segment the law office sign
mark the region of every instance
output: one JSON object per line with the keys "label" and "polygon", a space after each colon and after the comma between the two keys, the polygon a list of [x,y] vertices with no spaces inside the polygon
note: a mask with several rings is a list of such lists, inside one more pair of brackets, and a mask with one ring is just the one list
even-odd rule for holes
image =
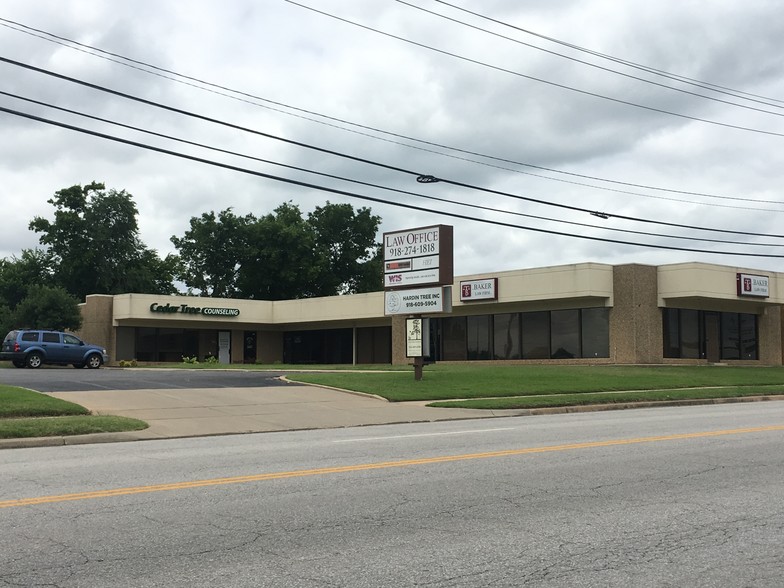
{"label": "law office sign", "polygon": [[498,278],[490,278],[485,279],[464,281],[460,281],[460,298],[461,302],[498,300]]}
{"label": "law office sign", "polygon": [[738,273],[736,278],[737,296],[758,297],[765,298],[769,297],[769,276],[748,274]]}
{"label": "law office sign", "polygon": [[384,286],[385,290],[435,285],[451,285],[454,279],[453,272],[453,227],[446,225],[436,225],[383,234],[384,258]]}

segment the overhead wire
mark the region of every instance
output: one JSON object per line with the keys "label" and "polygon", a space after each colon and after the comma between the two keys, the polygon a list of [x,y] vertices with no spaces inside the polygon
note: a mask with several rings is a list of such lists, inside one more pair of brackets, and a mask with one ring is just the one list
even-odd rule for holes
{"label": "overhead wire", "polygon": [[605,231],[681,240],[763,247],[780,247],[781,243],[752,243],[700,237],[656,233],[611,227],[602,227],[579,222],[495,208],[474,203],[467,203],[401,189],[305,168],[213,146],[120,122],[8,92],[0,90],[0,95],[66,113],[156,137],[250,160],[337,180],[411,196],[437,202],[471,208],[484,211],[511,215],[580,227]]}
{"label": "overhead wire", "polygon": [[450,57],[501,72],[562,89],[612,102],[692,121],[771,136],[784,137],[784,132],[780,132],[732,124],[684,114],[613,97],[548,80],[485,62],[449,51],[441,49],[366,25],[300,3],[293,0],[284,0],[285,2],[359,28],[366,30]]}
{"label": "overhead wire", "polygon": [[[567,176],[631,187],[691,196],[764,204],[783,204],[778,201],[716,195],[702,192],[673,189],[605,178],[547,167],[486,154],[409,136],[350,121],[255,95],[190,76],[88,45],[13,21],[0,17],[0,25],[75,50],[130,68],[202,90],[284,114],[363,136],[418,150],[494,168],[553,181],[611,192],[691,204],[773,212],[782,212],[777,210],[714,204],[622,190],[523,171],[446,153],[377,136],[276,108],[269,104],[374,132],[414,142],[491,160]],[[260,104],[247,98],[267,103]]]}
{"label": "overhead wire", "polygon": [[212,166],[289,184],[358,199],[447,217],[499,226],[579,239],[647,248],[694,253],[762,258],[784,258],[783,254],[765,254],[729,251],[718,251],[623,241],[614,239],[549,230],[538,227],[525,226],[488,219],[479,218],[446,211],[435,212],[431,209],[406,203],[394,202],[370,196],[261,172],[199,157],[79,127],[0,106],[1,112],[104,139]]}
{"label": "overhead wire", "polygon": [[[700,88],[777,108],[784,108],[784,100],[763,96],[684,76],[637,63],[593,50],[527,29],[512,24],[443,0],[432,0],[438,3],[474,16],[512,29],[542,39],[582,52],[632,68],[686,84],[695,86]],[[529,45],[535,48],[548,51],[540,47]],[[566,56],[569,60],[573,58]]]}
{"label": "overhead wire", "polygon": [[[0,56],[0,61],[52,77],[175,113],[282,142],[377,167],[418,177],[423,176],[434,177],[428,174],[383,163],[275,135],[163,104],[65,75]],[[578,212],[583,212],[607,219],[612,218],[682,228],[729,234],[750,235],[762,237],[784,238],[784,235],[751,232],[705,227],[675,223],[593,210],[586,208],[558,203],[487,188],[446,178],[436,178],[440,182],[473,190]]]}
{"label": "overhead wire", "polygon": [[[672,86],[616,70],[570,56],[525,42],[472,24],[403,0],[394,0],[398,3],[457,24],[531,48],[590,67],[669,90],[712,101],[775,116],[784,117],[784,112],[776,112],[757,107],[742,104]],[[770,105],[776,108],[784,108],[777,105]]]}

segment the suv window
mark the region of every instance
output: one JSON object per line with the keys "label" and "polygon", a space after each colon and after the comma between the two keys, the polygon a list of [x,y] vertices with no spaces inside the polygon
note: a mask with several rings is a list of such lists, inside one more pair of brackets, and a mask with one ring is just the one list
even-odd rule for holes
{"label": "suv window", "polygon": [[43,332],[43,337],[42,341],[44,342],[51,343],[60,343],[60,335],[57,333],[53,333],[45,332],[44,334]]}
{"label": "suv window", "polygon": [[39,334],[38,332],[23,332],[20,340],[24,341],[33,342],[37,342],[39,337],[38,338]]}
{"label": "suv window", "polygon": [[66,344],[75,345],[79,345],[81,344],[81,340],[76,337],[76,336],[68,334],[63,334],[63,342]]}
{"label": "suv window", "polygon": [[16,331],[11,330],[6,336],[4,340],[4,342],[11,342],[15,340],[17,335],[17,331]]}

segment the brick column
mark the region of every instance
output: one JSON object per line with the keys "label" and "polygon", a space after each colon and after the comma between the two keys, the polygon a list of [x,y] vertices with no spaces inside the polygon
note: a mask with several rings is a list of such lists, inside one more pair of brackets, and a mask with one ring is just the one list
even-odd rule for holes
{"label": "brick column", "polygon": [[613,275],[613,307],[610,313],[610,354],[614,363],[625,364],[640,364],[663,363],[662,316],[661,310],[658,306],[658,284],[656,267],[634,264],[614,266]]}

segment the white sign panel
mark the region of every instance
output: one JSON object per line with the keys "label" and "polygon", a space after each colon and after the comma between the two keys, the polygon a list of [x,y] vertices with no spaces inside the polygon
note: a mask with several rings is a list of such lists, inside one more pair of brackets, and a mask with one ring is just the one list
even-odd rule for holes
{"label": "white sign panel", "polygon": [[737,296],[769,297],[769,276],[745,274],[739,273],[737,276]]}
{"label": "white sign panel", "polygon": [[443,225],[437,225],[383,234],[384,260],[384,289],[392,289],[452,284],[453,278],[453,231],[451,226]]}
{"label": "white sign panel", "polygon": [[489,278],[480,280],[460,281],[460,298],[461,302],[467,302],[481,300],[497,300],[498,296],[498,278]]}
{"label": "white sign panel", "polygon": [[430,284],[438,281],[439,271],[437,267],[433,269],[414,271],[386,273],[384,277],[385,282],[384,285],[385,288],[394,287],[407,287],[425,284]]}
{"label": "white sign panel", "polygon": [[438,256],[440,251],[439,247],[440,239],[440,230],[438,226],[384,234],[384,259],[387,261],[406,258],[428,256],[433,255]]}
{"label": "white sign panel", "polygon": [[419,318],[406,319],[406,357],[423,357],[423,319]]}
{"label": "white sign panel", "polygon": [[426,288],[396,291],[389,291],[385,292],[385,315],[436,313],[444,312],[445,297],[444,292],[444,288],[438,287],[433,288]]}

